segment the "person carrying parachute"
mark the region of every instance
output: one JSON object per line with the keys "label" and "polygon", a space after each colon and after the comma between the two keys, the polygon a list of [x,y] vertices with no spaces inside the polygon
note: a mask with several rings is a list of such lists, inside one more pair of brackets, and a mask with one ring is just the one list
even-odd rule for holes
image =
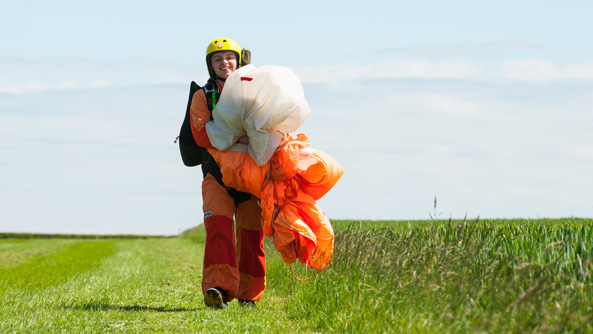
{"label": "person carrying parachute", "polygon": [[[341,166],[324,152],[310,148],[308,139],[303,133],[294,137],[287,135],[297,130],[310,113],[300,81],[296,75],[288,68],[270,65],[258,67],[247,65],[236,71],[227,78],[224,92],[212,114],[213,120],[206,124],[207,135],[213,148],[207,149],[220,167],[224,184],[240,191],[247,192],[259,198],[264,220],[264,234],[273,238],[273,244],[287,263],[298,262],[321,271],[329,264],[333,250],[333,232],[330,221],[315,202],[332,188],[343,173]],[[248,141],[241,140],[247,134]]]}
{"label": "person carrying parachute", "polygon": [[[211,174],[206,173],[202,187],[206,230],[206,252],[204,260],[204,277],[202,283],[206,305],[212,307],[225,307],[227,300],[244,297],[241,290],[245,276],[240,262],[252,254],[245,255],[244,230],[237,232],[237,250],[240,276],[236,278],[231,256],[219,256],[233,248],[232,229],[232,210],[217,208],[220,203],[228,203],[228,193],[221,190],[232,188],[242,194],[248,194],[250,213],[259,214],[259,224],[250,224],[247,236],[254,230],[273,238],[273,244],[287,263],[299,262],[320,271],[329,264],[333,251],[333,231],[329,220],[315,202],[336,184],[343,172],[341,166],[326,153],[309,148],[308,138],[302,134],[293,137],[288,134],[296,131],[310,113],[300,82],[291,70],[278,66],[255,67],[246,63],[240,68],[234,67],[233,60],[241,57],[237,45],[233,57],[219,59],[217,53],[207,51],[207,61],[210,73],[222,72],[223,81],[216,79],[219,88],[225,90],[220,96],[213,108],[204,108],[209,95],[197,92],[191,104],[191,130],[196,143],[207,150],[207,156],[213,158],[218,168],[218,180]],[[249,301],[259,300],[265,288],[265,257],[262,251],[259,263],[264,265],[263,285],[251,284],[251,291],[258,291]],[[238,230],[243,224],[238,220],[244,217],[239,213],[240,203],[235,214]],[[220,39],[213,42],[223,44],[230,39]],[[234,283],[239,285],[237,292],[231,290]]]}
{"label": "person carrying parachute", "polygon": [[[202,289],[206,306],[213,308],[227,308],[227,302],[235,298],[239,301],[240,305],[255,306],[255,301],[260,300],[266,287],[265,268],[263,221],[257,198],[248,193],[240,192],[223,184],[220,169],[206,149],[210,147],[204,126],[210,119],[210,110],[214,109],[228,76],[242,65],[249,63],[250,51],[240,48],[237,42],[228,38],[219,38],[209,44],[206,51],[206,62],[210,78],[202,90],[193,81],[188,105],[189,123],[191,130],[190,138],[195,147],[185,148],[181,139],[180,147],[184,163],[190,166],[201,164],[204,177],[202,184],[202,192],[204,219],[206,234],[205,250],[203,268]],[[185,120],[180,135],[180,139],[184,133]]]}

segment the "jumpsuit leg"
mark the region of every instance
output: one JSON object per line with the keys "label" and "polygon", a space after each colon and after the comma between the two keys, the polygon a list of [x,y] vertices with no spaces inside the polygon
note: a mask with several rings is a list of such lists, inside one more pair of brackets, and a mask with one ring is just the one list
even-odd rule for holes
{"label": "jumpsuit leg", "polygon": [[263,295],[266,285],[265,255],[263,250],[264,242],[264,234],[263,230],[264,224],[257,198],[252,195],[250,200],[241,203],[237,205],[236,220],[237,224],[236,233],[236,248],[239,273],[240,277],[238,290],[236,299],[259,301]]}
{"label": "jumpsuit leg", "polygon": [[226,291],[228,301],[232,300],[236,295],[239,284],[239,272],[237,264],[234,235],[234,226],[233,215],[235,211],[235,206],[234,201],[228,194],[225,188],[218,183],[212,175],[208,174],[204,179],[202,185],[202,191],[204,218],[204,222],[206,233],[206,238],[203,268],[202,289],[204,294],[209,288],[219,287]]}

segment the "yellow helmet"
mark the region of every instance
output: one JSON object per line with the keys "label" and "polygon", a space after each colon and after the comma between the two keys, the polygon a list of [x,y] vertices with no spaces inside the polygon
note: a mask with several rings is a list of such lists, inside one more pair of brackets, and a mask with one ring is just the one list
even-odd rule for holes
{"label": "yellow helmet", "polygon": [[206,58],[207,66],[210,77],[215,78],[215,73],[211,65],[210,59],[213,53],[220,51],[232,51],[236,53],[237,59],[237,68],[241,67],[241,49],[238,43],[233,40],[229,38],[221,38],[213,40],[208,46],[206,53]]}

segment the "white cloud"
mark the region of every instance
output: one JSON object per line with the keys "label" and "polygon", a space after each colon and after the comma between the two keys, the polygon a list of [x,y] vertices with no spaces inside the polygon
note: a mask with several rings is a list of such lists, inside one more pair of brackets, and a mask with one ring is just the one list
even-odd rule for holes
{"label": "white cloud", "polygon": [[[304,83],[318,83],[327,84],[331,87],[355,89],[359,88],[357,82],[361,80],[373,79],[443,79],[491,82],[510,81],[538,83],[572,80],[593,80],[593,61],[559,66],[549,60],[541,59],[512,59],[504,61],[498,66],[484,64],[470,60],[460,58],[447,60],[405,59],[392,59],[361,66],[350,66],[340,65],[299,67],[294,69]],[[120,86],[128,86],[170,83],[187,84],[190,80],[204,81],[207,77],[204,68],[169,64],[150,63],[133,61],[105,62],[75,59],[49,60],[20,60],[0,57],[0,92],[17,94],[22,93],[33,93],[56,90],[87,89]]]}
{"label": "white cloud", "polygon": [[569,149],[569,152],[573,154],[574,156],[582,158],[587,158],[592,160],[593,163],[593,148],[589,147],[585,147],[581,146],[582,147],[574,147]]}
{"label": "white cloud", "polygon": [[444,60],[440,61],[396,59],[359,67],[335,66],[313,67],[304,67],[295,69],[304,83],[321,83],[325,82],[333,84],[346,83],[364,79],[444,79],[482,81],[513,81],[537,83],[573,80],[593,80],[593,62],[588,62],[558,66],[551,61],[540,59],[520,59],[508,60],[497,66],[487,65],[464,59]]}
{"label": "white cloud", "polygon": [[468,58],[491,59],[512,58],[513,54],[521,53],[534,54],[542,54],[554,52],[554,48],[534,44],[514,42],[482,42],[478,43],[469,43],[453,45],[430,45],[411,47],[392,48],[378,51],[392,56],[401,57],[424,58],[431,59],[436,57],[445,58],[458,58],[463,57]]}
{"label": "white cloud", "polygon": [[473,101],[467,101],[453,95],[449,94],[430,92],[407,92],[405,93],[400,93],[390,94],[385,97],[389,102],[390,105],[396,106],[400,110],[409,110],[416,113],[424,111],[441,113],[454,116],[469,115],[480,111],[481,107]]}
{"label": "white cloud", "polygon": [[88,60],[74,59],[47,60],[0,58],[0,92],[16,94],[79,89],[88,89],[119,86],[131,86],[170,83],[181,83],[186,84],[193,80],[199,80],[206,77],[205,69],[198,67],[192,67],[168,64],[139,62],[133,60],[122,62],[105,62]]}
{"label": "white cloud", "polygon": [[588,62],[580,64],[571,64],[560,68],[550,61],[538,59],[519,59],[517,60],[510,60],[505,62],[502,67],[502,77],[509,80],[530,82],[537,83],[568,80],[593,80],[593,62]]}

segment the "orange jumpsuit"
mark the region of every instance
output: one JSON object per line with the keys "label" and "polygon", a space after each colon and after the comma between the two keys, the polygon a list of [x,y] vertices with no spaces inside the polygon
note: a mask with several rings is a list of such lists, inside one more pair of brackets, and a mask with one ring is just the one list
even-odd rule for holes
{"label": "orange jumpsuit", "polygon": [[[217,181],[212,174],[207,173],[204,178],[202,185],[203,208],[206,239],[203,269],[202,288],[203,292],[214,287],[219,287],[226,291],[228,300],[236,299],[260,301],[266,287],[265,270],[265,255],[263,249],[264,234],[263,230],[264,224],[260,208],[255,196],[236,205],[234,200],[229,194],[226,187]],[[205,125],[211,118],[204,90],[199,90],[194,94],[190,110],[192,133],[198,145],[205,148],[213,148],[207,135]],[[233,220],[234,215],[236,226]]]}

